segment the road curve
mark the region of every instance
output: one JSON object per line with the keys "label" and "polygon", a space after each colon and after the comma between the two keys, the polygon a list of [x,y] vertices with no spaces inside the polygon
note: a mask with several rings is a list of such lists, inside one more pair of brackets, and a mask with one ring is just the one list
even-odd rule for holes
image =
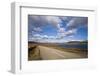
{"label": "road curve", "polygon": [[78,54],[74,53],[61,51],[57,49],[47,47],[43,46],[38,46],[38,47],[40,50],[40,54],[42,59],[45,60],[59,59],[67,59],[78,58],[82,58],[82,56]]}

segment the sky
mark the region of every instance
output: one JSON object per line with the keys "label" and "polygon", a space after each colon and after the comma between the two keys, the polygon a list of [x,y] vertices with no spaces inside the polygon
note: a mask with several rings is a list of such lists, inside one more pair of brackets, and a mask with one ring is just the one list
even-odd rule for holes
{"label": "sky", "polygon": [[87,40],[88,36],[88,17],[84,17],[72,16],[55,16],[51,15],[53,16],[41,15],[28,15],[28,41],[43,42],[52,42],[52,43],[54,42],[58,43],[56,42],[61,43],[71,41],[80,41]]}

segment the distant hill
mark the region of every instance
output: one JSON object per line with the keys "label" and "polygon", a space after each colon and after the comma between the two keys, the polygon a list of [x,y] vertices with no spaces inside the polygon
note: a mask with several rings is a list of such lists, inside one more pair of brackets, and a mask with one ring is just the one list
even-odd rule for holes
{"label": "distant hill", "polygon": [[73,44],[85,44],[89,42],[86,40],[84,41],[70,41],[66,43]]}
{"label": "distant hill", "polygon": [[85,44],[89,42],[86,40],[84,41],[72,41],[61,43],[50,43],[52,42],[48,43],[50,42],[44,42],[46,43],[41,42],[29,41],[27,42],[34,44],[32,43],[37,44],[56,44],[54,45],[61,44]]}

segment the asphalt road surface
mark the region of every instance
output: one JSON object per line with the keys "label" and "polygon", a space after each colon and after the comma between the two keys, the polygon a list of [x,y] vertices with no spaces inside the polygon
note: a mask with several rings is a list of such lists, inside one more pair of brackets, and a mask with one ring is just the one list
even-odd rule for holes
{"label": "asphalt road surface", "polygon": [[38,47],[40,50],[40,55],[43,60],[48,60],[52,59],[50,60],[55,59],[70,59],[73,58],[71,59],[76,58],[83,58],[83,56],[79,54],[70,52],[67,52],[61,51],[57,49],[47,47],[43,46],[38,46]]}

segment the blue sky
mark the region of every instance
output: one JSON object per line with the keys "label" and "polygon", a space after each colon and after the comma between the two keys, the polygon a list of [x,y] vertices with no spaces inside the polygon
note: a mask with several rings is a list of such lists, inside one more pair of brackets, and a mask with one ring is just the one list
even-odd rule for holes
{"label": "blue sky", "polygon": [[76,40],[80,41],[81,40],[87,40],[88,36],[88,18],[86,17],[66,16],[51,16],[35,15],[28,15],[28,40],[30,41],[45,42],[66,42]]}

